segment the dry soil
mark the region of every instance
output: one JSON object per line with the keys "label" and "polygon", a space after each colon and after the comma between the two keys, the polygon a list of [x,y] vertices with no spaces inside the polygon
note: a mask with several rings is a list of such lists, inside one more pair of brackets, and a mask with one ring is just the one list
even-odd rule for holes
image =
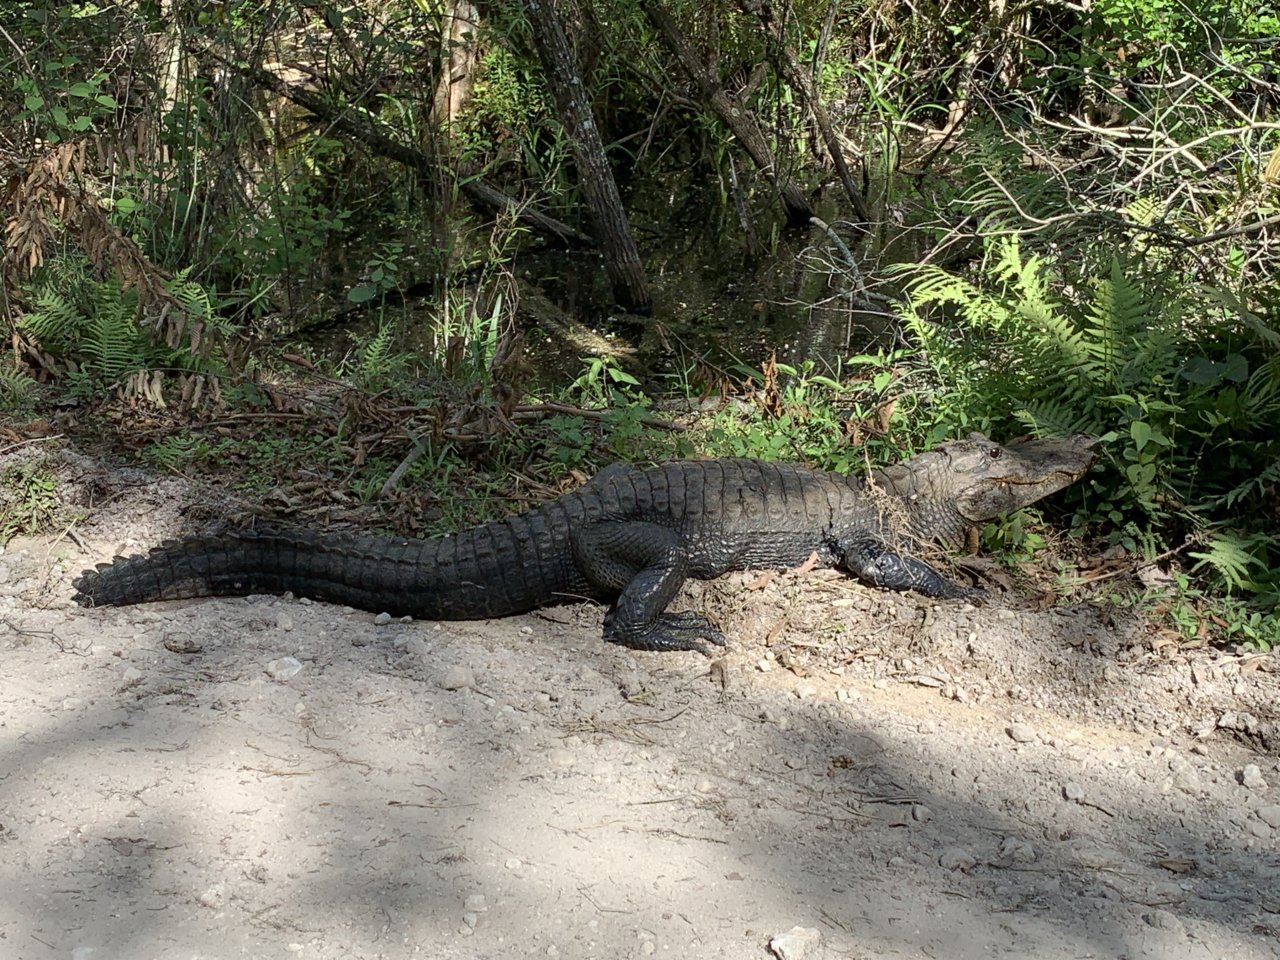
{"label": "dry soil", "polygon": [[1043,606],[1016,592],[980,609],[873,591],[830,573],[737,575],[687,589],[681,603],[710,611],[733,640],[724,658],[631,652],[600,641],[602,610],[583,604],[490,622],[408,623],[299,599],[262,596],[83,611],[71,603],[71,577],[92,563],[204,527],[220,510],[218,496],[192,483],[104,465],[47,444],[0,454],[0,468],[36,455],[54,457],[62,502],[87,516],[65,536],[14,540],[0,556],[0,956],[3,960],[177,958],[638,957],[723,958],[1204,958],[1250,960],[1280,956],[1280,663],[1274,655],[1179,649],[1147,624],[1098,605]]}

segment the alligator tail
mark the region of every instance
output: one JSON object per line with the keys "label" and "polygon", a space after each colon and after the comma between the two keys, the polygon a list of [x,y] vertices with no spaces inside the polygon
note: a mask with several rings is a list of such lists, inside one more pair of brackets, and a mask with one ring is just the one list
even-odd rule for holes
{"label": "alligator tail", "polygon": [[84,572],[75,582],[77,602],[87,606],[120,605],[161,600],[290,592],[313,599],[425,619],[476,619],[504,616],[566,599],[588,590],[574,569],[565,536],[557,536],[543,513],[538,512],[482,525],[452,536],[426,540],[356,536],[337,536],[287,532],[231,533],[166,542],[145,554],[115,561]]}

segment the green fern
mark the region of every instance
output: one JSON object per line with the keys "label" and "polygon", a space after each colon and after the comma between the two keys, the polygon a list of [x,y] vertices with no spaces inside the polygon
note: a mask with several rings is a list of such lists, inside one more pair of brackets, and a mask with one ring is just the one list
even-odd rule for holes
{"label": "green fern", "polygon": [[37,382],[21,368],[5,363],[0,365],[0,411],[12,414],[28,411],[33,403]]}
{"label": "green fern", "polygon": [[1199,551],[1190,551],[1188,555],[1197,561],[1192,570],[1193,574],[1209,568],[1221,580],[1228,593],[1254,589],[1257,585],[1257,578],[1263,576],[1268,570],[1266,550],[1275,546],[1275,537],[1262,533],[1245,534],[1229,529],[1221,529],[1206,539],[1206,549]]}
{"label": "green fern", "polygon": [[41,286],[34,297],[36,309],[20,317],[18,321],[18,328],[28,332],[39,343],[47,349],[60,352],[76,340],[83,320],[83,313],[72,300],[51,286]]}
{"label": "green fern", "polygon": [[1025,249],[1016,237],[994,240],[981,273],[961,278],[933,266],[915,269],[907,287],[906,320],[943,389],[934,395],[935,417],[955,423],[1009,423],[1037,435],[1086,432],[1104,437],[1109,447],[1109,473],[1095,477],[1092,516],[1105,521],[1112,541],[1154,556],[1191,528],[1217,523],[1219,530],[1196,557],[1198,572],[1212,573],[1234,590],[1262,590],[1266,580],[1260,572],[1280,547],[1274,534],[1275,508],[1267,493],[1280,481],[1280,360],[1266,337],[1203,290],[1113,257],[1102,275],[1090,278],[1074,265],[1060,278],[1061,265]]}
{"label": "green fern", "polygon": [[219,358],[212,353],[208,331],[213,330],[224,337],[232,331],[228,323],[216,315],[208,291],[190,279],[188,270],[181,271],[168,282],[168,289],[189,320],[184,329],[184,343],[173,349],[158,339],[144,325],[136,290],[124,291],[117,279],[94,280],[85,261],[69,257],[53,260],[42,270],[26,296],[35,307],[19,318],[18,324],[49,356],[67,361],[66,372],[76,371],[76,383],[82,390],[96,383],[116,383],[134,372],[161,367],[177,367],[215,372],[220,366]]}
{"label": "green fern", "polygon": [[81,330],[80,349],[90,360],[89,368],[106,382],[116,382],[133,372],[147,368],[152,357],[136,321],[136,308],[121,299],[104,297],[91,317]]}
{"label": "green fern", "polygon": [[357,380],[365,386],[373,386],[386,383],[394,359],[393,348],[395,331],[393,323],[384,320],[380,325],[377,333],[358,348],[355,370]]}

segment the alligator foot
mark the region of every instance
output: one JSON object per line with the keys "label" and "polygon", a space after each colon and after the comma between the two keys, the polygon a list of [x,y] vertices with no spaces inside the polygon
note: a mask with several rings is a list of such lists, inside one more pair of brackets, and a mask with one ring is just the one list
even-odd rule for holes
{"label": "alligator foot", "polygon": [[960,585],[946,578],[922,560],[899,553],[872,539],[860,539],[836,545],[844,567],[864,583],[883,588],[901,591],[911,590],[934,599],[962,599],[979,603],[987,594],[984,590]]}
{"label": "alligator foot", "polygon": [[605,617],[604,640],[634,649],[652,651],[696,651],[708,656],[714,656],[713,650],[703,640],[718,646],[725,646],[727,642],[723,634],[711,624],[705,616],[691,611],[661,614],[650,624],[634,626],[630,629],[620,629],[612,612]]}

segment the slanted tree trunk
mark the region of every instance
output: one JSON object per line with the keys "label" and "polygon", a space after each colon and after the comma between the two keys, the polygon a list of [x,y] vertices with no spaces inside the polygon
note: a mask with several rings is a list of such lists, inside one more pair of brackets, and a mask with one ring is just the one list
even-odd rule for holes
{"label": "slanted tree trunk", "polygon": [[770,0],[739,0],[739,6],[748,14],[754,13],[761,21],[775,67],[799,99],[812,114],[843,187],[856,215],[866,224],[870,219],[869,210],[860,190],[854,182],[838,138],[818,91],[815,77],[806,75],[794,51],[787,45],[782,25],[776,17]]}
{"label": "slanted tree trunk", "polygon": [[779,167],[761,127],[751,110],[723,87],[718,73],[704,67],[682,31],[656,0],[638,0],[639,4],[684,72],[698,87],[705,101],[730,129],[756,165],[774,184],[780,193],[790,226],[806,225],[815,212],[801,189]]}
{"label": "slanted tree trunk", "polygon": [[[233,64],[225,60],[219,60],[228,68],[252,80],[254,84],[288,99],[326,121],[330,128],[340,131],[364,144],[370,150],[420,172],[429,179],[439,176],[439,159],[397,141],[370,115],[344,109],[296,84],[291,84],[270,71]],[[464,176],[459,188],[476,207],[494,213],[508,213],[537,232],[571,248],[591,248],[597,245],[594,240],[571,227],[540,212],[528,204],[521,203],[476,176]]]}
{"label": "slanted tree trunk", "polygon": [[523,0],[523,6],[531,24],[534,42],[555,100],[560,121],[566,131],[575,159],[580,185],[618,305],[632,313],[648,314],[652,307],[644,271],[590,105],[566,35],[550,0]]}

